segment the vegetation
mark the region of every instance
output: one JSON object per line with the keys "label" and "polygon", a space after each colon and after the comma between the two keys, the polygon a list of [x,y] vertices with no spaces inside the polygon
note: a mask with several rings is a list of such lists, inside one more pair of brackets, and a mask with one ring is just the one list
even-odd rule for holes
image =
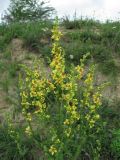
{"label": "vegetation", "polygon": [[46,19],[53,13],[54,9],[53,7],[47,6],[46,7],[46,3],[43,1],[39,2],[36,0],[11,0],[10,3],[8,10],[7,9],[5,16],[4,14],[3,20],[7,22],[7,23],[16,22],[21,22],[36,21]]}
{"label": "vegetation", "polygon": [[[51,20],[44,19],[35,21],[24,20],[24,22],[15,20],[15,22],[8,24],[3,22],[0,26],[0,95],[2,98],[0,101],[0,159],[7,160],[25,160],[54,159],[59,160],[70,159],[107,160],[120,159],[120,136],[119,132],[120,128],[120,110],[119,91],[120,85],[119,81],[120,57],[119,41],[120,23],[108,21],[104,23],[89,19],[75,19],[71,21],[67,17],[60,22],[59,31],[57,21],[54,25]],[[104,82],[111,82],[104,89]]]}
{"label": "vegetation", "polygon": [[[52,51],[53,59],[50,64],[51,68],[51,75],[48,80],[43,76],[37,68],[31,70],[31,69],[24,67],[26,75],[25,80],[20,79],[20,84],[21,110],[23,115],[26,122],[25,121],[20,131],[17,131],[12,123],[8,120],[7,133],[10,139],[12,139],[14,144],[16,147],[16,154],[18,154],[18,158],[22,156],[26,151],[24,147],[23,142],[21,142],[21,136],[20,132],[24,132],[21,134],[25,134],[29,140],[29,136],[33,141],[33,143],[39,151],[43,153],[39,158],[54,159],[72,159],[77,160],[79,157],[84,158],[86,155],[92,159],[100,159],[101,142],[101,138],[99,136],[102,131],[103,124],[100,119],[99,110],[101,103],[101,90],[104,85],[98,86],[96,89],[93,84],[94,66],[91,66],[87,74],[85,74],[84,67],[84,62],[87,57],[87,54],[81,60],[81,64],[71,69],[70,73],[66,73],[64,56],[64,52],[59,43],[59,41],[61,34],[58,30],[58,23],[56,22],[52,31],[53,33],[52,38],[54,41],[52,47]],[[4,157],[4,151],[0,153]],[[81,78],[85,76],[84,82]]]}
{"label": "vegetation", "polygon": [[[68,61],[74,61],[74,64],[78,64],[79,63],[79,59],[86,53],[90,52],[91,53],[93,58],[95,61],[99,66],[99,70],[103,72],[102,73],[106,75],[110,75],[115,76],[118,72],[119,74],[119,67],[114,60],[114,57],[118,57],[119,55],[119,48],[120,48],[118,40],[120,29],[120,23],[118,22],[108,22],[103,24],[98,21],[91,20],[87,19],[83,20],[82,19],[80,20],[74,19],[76,20],[71,21],[67,18],[68,19],[64,19],[63,23],[67,30],[68,29],[69,29],[69,33],[68,30],[65,35],[65,38],[68,42],[66,46],[66,43],[63,44],[65,48],[66,52],[66,59],[68,59]],[[74,58],[72,59],[71,60],[70,56],[68,56],[72,54]],[[71,25],[73,26],[69,28],[68,26],[72,26]]]}
{"label": "vegetation", "polygon": [[[32,136],[36,133],[36,129],[42,131],[45,128],[47,128],[44,134],[44,140],[42,141],[38,141],[37,144],[41,143],[41,148],[45,153],[47,159],[72,159],[76,160],[79,157],[83,158],[85,155],[83,154],[88,154],[91,159],[99,159],[100,155],[101,143],[99,137],[101,131],[100,118],[98,111],[101,104],[100,97],[101,99],[101,94],[100,94],[102,86],[97,87],[95,92],[93,84],[93,80],[94,66],[91,66],[88,72],[85,76],[85,80],[79,84],[81,80],[85,73],[84,68],[84,62],[87,55],[81,60],[81,64],[76,67],[72,69],[70,73],[65,73],[65,69],[64,52],[59,44],[59,40],[62,33],[58,31],[58,26],[57,22],[56,22],[52,31],[53,33],[52,38],[54,41],[52,45],[52,51],[53,59],[50,64],[51,68],[51,75],[48,80],[42,76],[39,72],[39,70],[32,70],[26,69],[26,80],[20,80],[21,95],[22,107],[22,111],[28,124],[25,131],[27,134]],[[38,119],[38,125],[35,130],[34,127],[35,123],[33,119]],[[40,135],[40,140],[43,135]],[[93,95],[90,94],[94,91]],[[93,135],[94,131],[96,134]],[[42,123],[43,129],[41,126]],[[89,148],[89,150],[86,149]]]}

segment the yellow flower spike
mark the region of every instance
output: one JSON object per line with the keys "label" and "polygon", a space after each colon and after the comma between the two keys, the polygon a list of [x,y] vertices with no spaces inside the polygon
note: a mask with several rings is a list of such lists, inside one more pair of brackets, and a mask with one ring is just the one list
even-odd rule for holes
{"label": "yellow flower spike", "polygon": [[101,93],[100,95],[97,91],[93,96],[93,102],[97,105],[101,105],[101,98],[100,100],[101,96]]}
{"label": "yellow flower spike", "polygon": [[78,65],[79,66],[75,67],[75,69],[78,73],[76,77],[79,79],[81,79],[83,77],[84,69],[83,70],[82,66]]}
{"label": "yellow flower spike", "polygon": [[34,76],[37,78],[39,78],[40,75],[38,71],[39,70],[35,70],[34,72]]}
{"label": "yellow flower spike", "polygon": [[52,30],[52,39],[55,41],[59,41],[62,35],[62,34],[59,30],[58,19],[56,19],[55,23]]}
{"label": "yellow flower spike", "polygon": [[29,113],[27,113],[26,117],[27,121],[32,121],[32,115]]}

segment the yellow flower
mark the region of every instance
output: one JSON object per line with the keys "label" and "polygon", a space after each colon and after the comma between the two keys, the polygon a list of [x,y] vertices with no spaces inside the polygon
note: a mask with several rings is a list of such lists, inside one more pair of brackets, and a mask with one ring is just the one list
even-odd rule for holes
{"label": "yellow flower", "polygon": [[32,133],[30,127],[29,126],[25,129],[25,133],[30,136]]}
{"label": "yellow flower", "polygon": [[78,72],[77,77],[78,78],[80,78],[78,79],[82,78],[84,70],[79,64],[76,68],[75,66],[75,70]]}
{"label": "yellow flower", "polygon": [[55,142],[56,144],[60,143],[60,139],[58,138]]}
{"label": "yellow flower", "polygon": [[65,131],[65,135],[68,137],[70,137],[71,133],[71,128],[67,128]]}
{"label": "yellow flower", "polygon": [[85,117],[89,123],[90,117],[90,115],[88,113]]}
{"label": "yellow flower", "polygon": [[70,124],[69,119],[67,119],[64,121],[64,125],[69,125]]}
{"label": "yellow flower", "polygon": [[53,145],[52,145],[49,150],[49,153],[50,151],[51,155],[55,155],[53,154],[57,153],[57,150],[55,146]]}
{"label": "yellow flower", "polygon": [[95,120],[91,119],[89,122],[90,129],[91,128],[93,128],[95,123]]}
{"label": "yellow flower", "polygon": [[99,114],[96,114],[94,118],[97,120],[101,117],[100,116]]}
{"label": "yellow flower", "polygon": [[31,121],[32,119],[32,115],[29,113],[27,113],[26,118],[26,120]]}
{"label": "yellow flower", "polygon": [[93,97],[93,102],[97,105],[101,105],[101,99],[100,101],[101,94],[99,94],[98,92],[94,94]]}

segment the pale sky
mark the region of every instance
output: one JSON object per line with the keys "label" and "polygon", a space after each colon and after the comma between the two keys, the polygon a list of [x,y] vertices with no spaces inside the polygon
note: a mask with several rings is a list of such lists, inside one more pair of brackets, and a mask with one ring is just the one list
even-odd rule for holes
{"label": "pale sky", "polygon": [[[120,19],[120,0],[50,0],[50,2],[51,6],[55,7],[55,8],[57,11],[59,17],[62,17],[69,14],[72,19],[73,15],[75,12],[76,11],[78,17],[82,16],[85,17],[95,18],[99,20],[105,20],[107,19],[116,20]],[[7,9],[7,8],[9,4],[9,0],[0,0],[0,14],[3,13],[4,10]]]}

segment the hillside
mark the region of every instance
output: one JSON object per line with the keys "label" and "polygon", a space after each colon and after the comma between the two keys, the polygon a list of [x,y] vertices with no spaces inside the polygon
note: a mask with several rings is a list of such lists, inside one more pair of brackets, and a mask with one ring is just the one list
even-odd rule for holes
{"label": "hillside", "polygon": [[[120,22],[111,22],[101,23],[97,21],[87,19],[85,20],[79,20],[69,21],[68,19],[64,19],[60,24],[60,30],[62,31],[63,35],[61,40],[61,44],[65,51],[65,56],[66,64],[69,71],[69,64],[77,65],[80,63],[80,59],[87,53],[91,55],[87,58],[86,67],[87,69],[92,62],[96,65],[95,77],[95,85],[101,84],[103,82],[110,82],[108,86],[104,89],[102,101],[103,101],[102,109],[101,114],[103,118],[107,123],[108,128],[108,132],[112,129],[119,129],[120,125],[119,123],[120,119],[120,55]],[[40,67],[41,70],[44,70],[45,75],[48,76],[50,72],[48,65],[51,60],[51,42],[52,44],[51,35],[51,30],[54,23],[47,21],[42,22],[21,23],[14,23],[10,25],[4,25],[4,24],[0,26],[0,90],[0,121],[2,122],[6,114],[13,111],[13,115],[15,112],[19,112],[20,105],[19,100],[19,91],[18,82],[19,74],[22,70],[20,65],[25,64],[28,66],[33,66],[34,62],[39,59]],[[104,159],[109,157],[109,152],[107,156],[102,158]]]}
{"label": "hillside", "polygon": [[[62,46],[65,50],[65,58],[68,64],[72,63],[75,65],[79,64],[80,60],[85,53],[90,53],[88,61],[92,59],[96,65],[96,81],[100,82],[107,81],[111,82],[110,88],[106,92],[106,98],[108,97],[116,102],[117,97],[119,101],[120,95],[120,81],[119,76],[120,72],[120,36],[119,31],[120,33],[120,26],[119,22],[107,22],[103,24],[99,22],[92,20],[83,20],[69,21],[65,20],[61,24],[61,30],[63,33],[63,37],[61,41]],[[0,63],[2,73],[6,72],[7,69],[4,61],[8,61],[8,64],[13,66],[12,67],[11,75],[16,77],[16,71],[19,70],[18,64],[27,60],[24,59],[32,59],[32,55],[34,57],[40,57],[44,58],[46,64],[50,63],[49,62],[49,58],[51,59],[50,49],[51,45],[51,39],[50,41],[52,22],[45,22],[43,23],[39,23],[33,24],[35,23],[25,24],[15,24],[8,26],[0,26],[0,43],[1,65]],[[8,83],[10,82],[5,82]]]}

